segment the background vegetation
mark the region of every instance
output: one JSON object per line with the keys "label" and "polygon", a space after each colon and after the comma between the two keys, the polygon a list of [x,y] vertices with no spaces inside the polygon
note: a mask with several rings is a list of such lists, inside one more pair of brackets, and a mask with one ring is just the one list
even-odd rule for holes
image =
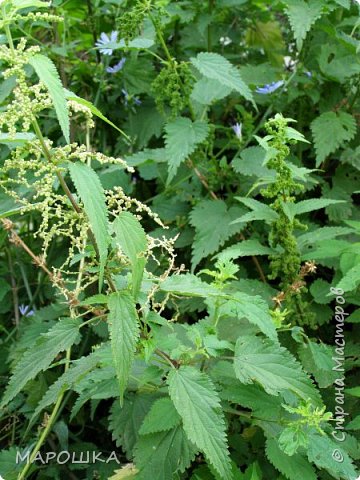
{"label": "background vegetation", "polygon": [[[7,480],[36,479],[241,480],[281,479],[298,480],[356,479],[359,450],[359,353],[360,217],[358,208],[360,157],[359,137],[360,77],[359,2],[347,0],[293,0],[268,2],[260,0],[65,0],[1,0],[0,58],[2,75],[0,87],[0,218],[1,382],[3,387],[0,416],[0,475]],[[63,451],[116,453],[121,463],[43,464],[37,455]],[[17,451],[37,462],[16,465]]]}

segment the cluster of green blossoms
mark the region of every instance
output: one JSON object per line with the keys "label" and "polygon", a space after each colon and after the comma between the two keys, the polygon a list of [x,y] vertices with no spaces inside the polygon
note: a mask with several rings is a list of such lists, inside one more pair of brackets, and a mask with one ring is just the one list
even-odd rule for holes
{"label": "cluster of green blossoms", "polygon": [[171,116],[175,117],[188,105],[194,79],[189,66],[187,62],[178,62],[173,60],[165,65],[152,83],[152,92],[154,93],[157,106],[160,112],[165,114],[165,106],[169,106],[171,110]]}
{"label": "cluster of green blossoms", "polygon": [[296,315],[296,324],[314,326],[315,315],[311,313],[307,307],[307,302],[303,299],[301,294],[307,291],[304,277],[317,270],[313,261],[301,266],[301,258],[294,232],[295,229],[305,229],[306,227],[295,218],[290,219],[286,212],[286,204],[295,202],[295,195],[304,189],[303,185],[294,181],[292,172],[286,160],[290,153],[289,145],[296,143],[287,124],[292,119],[287,119],[278,113],[274,118],[265,123],[265,129],[269,136],[265,138],[271,157],[266,166],[275,171],[276,175],[275,181],[260,193],[266,198],[274,199],[270,206],[277,214],[277,219],[272,223],[269,238],[269,243],[273,248],[281,247],[280,252],[270,256],[270,266],[271,270],[270,279],[281,278],[280,284],[282,291],[273,299],[278,307],[286,300],[288,309],[282,311],[276,307],[272,313],[274,322],[279,326],[283,326],[287,316],[291,313]]}
{"label": "cluster of green blossoms", "polygon": [[269,120],[265,125],[266,132],[270,135],[268,145],[273,151],[272,157],[267,164],[267,168],[275,170],[276,174],[276,180],[265,189],[261,191],[262,195],[267,198],[275,199],[271,205],[272,209],[277,213],[278,217],[271,227],[270,238],[270,243],[273,247],[282,246],[282,252],[271,257],[271,280],[281,276],[281,287],[285,289],[289,288],[295,281],[299,273],[301,265],[299,252],[296,239],[293,232],[297,228],[304,228],[302,224],[296,219],[290,220],[286,214],[284,208],[284,203],[292,203],[296,200],[294,194],[302,190],[303,186],[293,180],[291,168],[286,164],[286,159],[290,153],[290,149],[288,144],[294,143],[294,140],[289,139],[287,131],[288,125],[288,120],[278,114],[274,118]]}
{"label": "cluster of green blossoms", "polygon": [[[67,165],[71,162],[81,161],[88,164],[115,165],[131,173],[135,170],[122,159],[104,155],[91,149],[89,145],[70,144],[57,146],[48,138],[43,137],[37,123],[37,116],[47,110],[53,108],[52,100],[45,85],[40,81],[32,84],[32,78],[24,68],[39,51],[38,47],[26,48],[26,42],[23,38],[16,47],[9,48],[4,45],[0,47],[0,60],[9,67],[3,72],[5,78],[13,77],[16,81],[10,100],[0,115],[0,129],[9,139],[9,153],[3,165],[0,186],[15,201],[20,213],[37,212],[41,221],[33,223],[33,236],[41,239],[41,262],[46,262],[50,246],[55,242],[65,239],[68,248],[60,267],[52,269],[51,279],[67,298],[72,298],[71,290],[75,288],[76,296],[97,279],[96,256],[87,247],[90,224],[79,199],[75,199],[80,207],[75,209],[67,192],[59,184],[68,174]],[[108,212],[114,217],[124,210],[133,210],[140,219],[145,213],[164,228],[159,217],[139,201],[125,195],[120,187],[105,193]],[[88,107],[73,100],[68,100],[69,118],[81,116],[81,123],[88,139],[90,129],[94,127],[92,112]],[[153,239],[149,237],[147,257],[157,258],[153,251],[160,248],[164,251],[171,269],[173,265],[173,242],[166,239]],[[80,276],[75,266],[86,255],[86,267]],[[116,259],[119,266],[121,254],[118,250]],[[79,268],[85,268],[83,263]]]}
{"label": "cluster of green blossoms", "polygon": [[138,36],[146,15],[151,10],[152,4],[151,0],[141,0],[137,1],[133,8],[128,10],[120,16],[117,20],[117,27],[121,33],[121,37],[125,40],[126,44],[127,44],[137,36]]}

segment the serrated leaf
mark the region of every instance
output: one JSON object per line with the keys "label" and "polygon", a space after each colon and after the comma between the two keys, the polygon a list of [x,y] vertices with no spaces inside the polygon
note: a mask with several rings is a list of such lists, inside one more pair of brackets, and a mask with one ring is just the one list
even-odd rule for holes
{"label": "serrated leaf", "polygon": [[191,58],[191,61],[196,68],[200,71],[200,73],[206,77],[217,81],[223,85],[237,91],[246,99],[254,103],[253,97],[249,88],[242,79],[239,70],[224,57],[217,53],[201,52],[195,57]]}
{"label": "serrated leaf", "polygon": [[302,252],[307,246],[316,244],[320,242],[323,242],[327,240],[333,239],[338,236],[347,235],[354,232],[353,228],[345,227],[322,227],[310,232],[301,235],[297,237],[298,247]]}
{"label": "serrated leaf", "polygon": [[277,339],[276,329],[270,314],[267,302],[257,295],[257,296],[248,295],[241,292],[235,292],[222,308],[221,311],[235,316],[240,319],[245,318],[251,323],[255,325],[267,336],[273,340]]}
{"label": "serrated leaf", "polygon": [[221,398],[230,402],[252,410],[254,418],[272,421],[280,420],[281,405],[282,401],[281,398],[269,395],[260,387],[257,385],[253,385],[233,384],[224,387],[219,394]]}
{"label": "serrated leaf", "polygon": [[222,412],[218,395],[209,377],[204,373],[191,366],[183,366],[176,370],[174,368],[169,374],[168,378],[169,392],[176,409],[182,418],[185,432],[190,441],[196,445],[205,455],[206,458],[219,474],[223,480],[232,480],[231,467],[227,443],[224,418]]}
{"label": "serrated leaf", "polygon": [[234,158],[232,162],[232,166],[237,173],[248,176],[265,177],[270,180],[275,178],[276,172],[267,168],[264,164],[266,157],[266,152],[263,147],[257,146],[252,146],[245,149],[241,151],[239,155]]}
{"label": "serrated leaf", "polygon": [[234,365],[236,376],[242,383],[247,384],[259,383],[264,389],[268,393],[272,395],[284,394],[288,391],[292,391],[299,397],[305,400],[310,399],[317,405],[321,404],[320,396],[309,378],[303,371],[301,366],[289,352],[278,344],[256,337],[240,337],[236,343],[235,350]]}
{"label": "serrated leaf", "polygon": [[12,136],[8,133],[0,133],[0,144],[4,144],[10,147],[14,147],[22,145],[36,138],[34,134],[29,132],[25,132],[21,133],[17,133],[13,136]]}
{"label": "serrated leaf", "polygon": [[51,2],[50,1],[32,0],[13,0],[12,3],[16,8],[16,10],[17,10],[34,7],[35,8],[45,8],[49,7]]}
{"label": "serrated leaf", "polygon": [[75,102],[86,107],[90,110],[92,114],[96,116],[111,126],[122,134],[125,138],[130,139],[128,135],[124,132],[106,117],[102,114],[100,110],[96,107],[89,101],[77,96],[72,92],[66,89],[64,89],[65,95],[67,99]]}
{"label": "serrated leaf", "polygon": [[162,282],[160,286],[161,290],[179,295],[194,297],[221,296],[224,294],[218,290],[194,275],[189,273],[186,274],[174,275],[168,278]]}
{"label": "serrated leaf", "polygon": [[263,220],[267,222],[267,223],[271,223],[277,220],[278,215],[272,208],[265,204],[257,200],[251,198],[245,197],[234,197],[239,201],[245,205],[252,210],[252,211],[243,215],[232,222],[233,224],[240,223],[245,223],[250,221],[259,220]]}
{"label": "serrated leaf", "polygon": [[[346,479],[347,480],[356,480],[358,476],[349,456],[342,446],[340,442],[335,442],[325,435],[312,434],[309,439],[308,448],[308,452],[307,452],[309,461],[314,463],[320,470],[323,469],[327,470],[332,476],[338,480]],[[340,452],[341,458],[339,455],[335,455],[334,452]],[[340,461],[335,459],[337,457]]]}
{"label": "serrated leaf", "polygon": [[147,247],[147,240],[145,232],[137,218],[129,212],[123,211],[115,219],[112,226],[115,236],[115,240],[120,246],[122,250],[129,259],[132,265],[132,292],[134,297],[136,299],[140,288],[146,261],[145,254]]}
{"label": "serrated leaf", "polygon": [[316,168],[332,153],[333,153],[347,141],[351,140],[355,136],[357,127],[355,118],[348,113],[342,111],[337,113],[333,112],[325,112],[315,119],[311,124],[311,128],[314,140],[317,158],[316,159]]}
{"label": "serrated leaf", "polygon": [[47,88],[56,112],[58,120],[67,143],[70,143],[70,127],[68,107],[63,87],[55,65],[49,58],[41,54],[36,54],[29,59],[29,63],[35,70],[40,80],[44,83]]}
{"label": "serrated leaf", "polygon": [[224,98],[232,92],[232,88],[222,84],[217,80],[209,78],[203,77],[195,83],[191,96],[192,99],[199,103],[203,105],[210,105],[216,101]]}
{"label": "serrated leaf", "polygon": [[150,434],[173,429],[175,427],[181,422],[181,418],[175,408],[173,403],[170,399],[166,397],[158,400],[153,404],[149,412],[145,418],[140,429],[139,433],[142,435]]}
{"label": "serrated leaf", "polygon": [[313,467],[303,456],[297,453],[291,456],[287,455],[280,449],[275,439],[268,439],[266,442],[266,455],[269,460],[279,472],[280,472],[289,480],[317,480],[317,476]]}
{"label": "serrated leaf", "polygon": [[226,203],[221,200],[201,200],[193,209],[190,214],[190,224],[195,227],[196,232],[192,248],[192,268],[194,269],[202,259],[211,254],[216,252],[225,242],[228,238],[242,229],[242,225],[231,225],[232,221],[241,215],[244,211],[237,207],[231,207],[228,209]]}
{"label": "serrated leaf", "polygon": [[289,19],[290,24],[294,34],[298,50],[301,50],[302,46],[307,34],[317,19],[321,17],[324,5],[324,1],[320,0],[310,0],[308,3],[303,0],[287,0],[287,7],[285,11]]}
{"label": "serrated leaf", "polygon": [[325,208],[330,205],[341,203],[345,203],[345,200],[337,200],[321,198],[317,199],[312,199],[301,201],[295,204],[289,204],[290,208],[292,212],[293,216],[311,212],[317,210]]}
{"label": "serrated leaf", "polygon": [[314,298],[315,302],[321,304],[327,304],[331,302],[331,299],[328,294],[329,294],[330,288],[331,285],[329,283],[322,279],[317,279],[311,284],[310,288],[310,292]]}
{"label": "serrated leaf", "polygon": [[112,433],[112,438],[118,447],[122,447],[126,453],[128,459],[133,456],[133,449],[139,437],[139,430],[143,421],[151,406],[156,399],[156,396],[152,394],[140,393],[125,396],[123,408],[117,399],[111,407],[109,419],[109,428]]}
{"label": "serrated leaf", "polygon": [[92,168],[85,164],[80,162],[69,163],[69,171],[74,184],[81,200],[84,205],[85,212],[89,220],[92,232],[93,232],[99,253],[100,267],[100,284],[101,286],[108,253],[108,247],[110,240],[107,210],[104,191],[99,178]]}
{"label": "serrated leaf", "polygon": [[302,214],[307,213],[327,207],[327,206],[346,202],[344,200],[328,199],[324,199],[311,199],[302,201],[297,203],[287,202],[282,202],[282,205],[284,212],[290,221],[293,221],[294,217]]}
{"label": "serrated leaf", "polygon": [[337,287],[335,288],[341,289],[345,292],[347,292],[351,291],[355,289],[359,286],[360,282],[360,264],[357,264],[349,270],[346,273],[337,285]]}
{"label": "serrated leaf", "polygon": [[189,441],[182,427],[178,426],[173,429],[158,433],[140,436],[135,451],[135,463],[139,471],[136,480],[169,480],[175,478],[174,475],[178,472],[183,472],[191,463],[196,453],[196,449]]}
{"label": "serrated leaf", "polygon": [[119,383],[120,397],[120,401],[123,402],[123,397],[129,376],[139,335],[139,327],[137,313],[135,307],[135,301],[128,292],[120,291],[110,295],[108,302],[109,312],[108,319],[110,334],[113,361]]}
{"label": "serrated leaf", "polygon": [[261,245],[258,240],[245,240],[235,244],[225,249],[214,257],[217,258],[221,261],[226,260],[232,260],[246,256],[268,255],[272,255],[277,252],[274,249]]}
{"label": "serrated leaf", "polygon": [[87,374],[95,367],[99,360],[95,351],[87,356],[75,361],[72,366],[61,375],[59,377],[49,388],[37,406],[31,420],[31,423],[38,414],[48,406],[56,402],[60,394],[72,388],[74,384],[80,380],[83,376]]}
{"label": "serrated leaf", "polygon": [[333,347],[320,343],[320,344],[310,341],[306,344],[302,345],[299,349],[299,356],[303,366],[306,371],[314,376],[320,388],[326,388],[333,384],[338,375],[337,371],[333,371],[334,362],[332,358],[334,355]]}
{"label": "serrated leaf", "polygon": [[109,480],[136,480],[136,476],[138,472],[138,471],[134,466],[133,464],[128,464],[120,469],[115,471],[113,475],[112,476],[107,479]]}
{"label": "serrated leaf", "polygon": [[27,350],[21,359],[17,364],[14,370],[13,374],[5,391],[0,408],[4,407],[7,404],[21,391],[28,381],[36,377],[39,372],[46,370],[57,355],[70,347],[79,340],[79,329],[80,321],[76,319],[65,318],[56,323],[50,330],[42,335],[31,349]]}
{"label": "serrated leaf", "polygon": [[209,128],[207,123],[200,121],[193,122],[188,118],[182,117],[178,117],[165,125],[165,139],[166,149],[169,165],[169,182],[174,177],[180,164],[191,154],[195,151],[196,147],[205,140],[209,132]]}

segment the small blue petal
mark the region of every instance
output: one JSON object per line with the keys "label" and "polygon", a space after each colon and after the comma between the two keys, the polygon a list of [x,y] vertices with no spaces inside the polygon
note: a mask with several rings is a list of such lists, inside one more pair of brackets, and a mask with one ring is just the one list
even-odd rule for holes
{"label": "small blue petal", "polygon": [[113,43],[117,41],[118,33],[117,31],[112,31],[109,38],[109,36],[105,33],[103,31],[100,35],[100,39],[96,42],[95,41],[95,46],[98,47],[100,52],[105,55],[112,55],[113,51],[111,48],[103,48],[101,47],[106,47],[109,43]]}
{"label": "small blue petal", "polygon": [[19,311],[22,316],[30,317],[30,316],[34,315],[34,310],[29,310],[29,306],[22,304],[18,306],[19,310]]}
{"label": "small blue petal", "polygon": [[114,74],[120,71],[123,67],[126,61],[126,58],[124,57],[116,64],[112,67],[110,66],[106,68],[106,72]]}
{"label": "small blue petal", "polygon": [[232,128],[237,138],[240,139],[242,138],[242,124],[237,123],[233,125]]}
{"label": "small blue petal", "polygon": [[284,81],[280,80],[282,81],[272,82],[271,84],[267,84],[262,87],[257,87],[256,92],[256,93],[261,94],[270,94],[272,93],[284,85]]}

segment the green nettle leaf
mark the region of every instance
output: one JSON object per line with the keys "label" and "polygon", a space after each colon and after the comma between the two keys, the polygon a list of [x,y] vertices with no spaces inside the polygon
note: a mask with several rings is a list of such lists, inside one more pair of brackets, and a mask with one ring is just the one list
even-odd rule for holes
{"label": "green nettle leaf", "polygon": [[227,444],[226,432],[224,419],[218,395],[209,377],[204,373],[191,366],[183,366],[176,370],[174,369],[169,373],[168,382],[170,396],[174,404],[176,409],[182,418],[184,429],[189,440],[193,443],[204,453],[206,458],[223,480],[232,480],[231,465]]}
{"label": "green nettle leaf", "polygon": [[86,356],[72,363],[74,364],[60,376],[49,388],[37,406],[32,418],[32,420],[43,410],[48,406],[56,402],[60,394],[72,388],[75,384],[77,382],[86,375],[96,366],[99,361],[96,351]]}
{"label": "green nettle leaf", "polygon": [[195,83],[191,98],[197,102],[203,105],[210,105],[214,102],[222,99],[229,95],[233,89],[221,83],[217,80],[210,78],[203,77]]}
{"label": "green nettle leaf", "polygon": [[338,236],[347,235],[354,232],[353,228],[348,227],[322,227],[310,232],[308,232],[297,237],[298,246],[301,251],[305,250],[305,248],[311,245],[318,244],[325,241],[333,239]]}
{"label": "green nettle leaf", "polygon": [[299,215],[321,209],[325,208],[330,205],[342,203],[346,203],[344,200],[326,199],[322,198],[320,199],[312,199],[306,200],[296,203],[286,203],[286,209],[285,213],[290,217],[290,220],[292,220],[294,216]]}
{"label": "green nettle leaf", "polygon": [[309,461],[314,463],[319,469],[327,470],[334,478],[338,479],[355,480],[358,476],[350,458],[346,451],[342,448],[342,444],[334,441],[325,435],[313,434],[309,437],[308,448],[308,452],[307,452]]}
{"label": "green nettle leaf", "polygon": [[146,261],[145,255],[147,248],[147,240],[145,232],[140,223],[134,215],[129,212],[124,211],[119,214],[114,221],[112,226],[115,236],[115,240],[120,246],[122,250],[128,257],[132,265],[132,290],[134,298],[136,298],[140,288]]}
{"label": "green nettle leaf", "polygon": [[195,67],[199,70],[201,74],[210,79],[218,81],[220,84],[237,91],[246,99],[254,103],[253,97],[249,88],[242,79],[239,70],[220,54],[214,53],[203,52],[198,54],[196,58],[195,57],[191,58],[191,61]]}
{"label": "green nettle leaf", "polygon": [[32,7],[36,8],[40,8],[49,7],[51,2],[50,1],[32,0],[12,0],[12,5],[18,10]]}
{"label": "green nettle leaf", "polygon": [[355,136],[357,127],[355,118],[348,113],[342,111],[337,113],[333,112],[325,112],[315,119],[311,124],[311,129],[313,134],[316,152],[317,156],[316,161],[316,168],[326,159],[329,154],[333,153],[347,141],[351,140]]}
{"label": "green nettle leaf", "polygon": [[173,429],[175,427],[181,422],[181,418],[175,408],[173,403],[170,398],[165,397],[158,400],[153,404],[151,409],[145,418],[139,432],[142,435],[150,434]]}
{"label": "green nettle leaf", "polygon": [[128,135],[127,135],[119,128],[112,122],[106,117],[102,114],[102,112],[89,101],[77,96],[72,92],[66,89],[64,89],[65,95],[67,99],[75,102],[86,107],[90,110],[92,114],[96,116],[111,126],[118,131],[125,137],[129,139]]}
{"label": "green nettle leaf", "polygon": [[222,310],[240,318],[246,318],[250,323],[254,324],[268,337],[273,340],[277,339],[276,329],[269,311],[268,304],[259,295],[253,296],[240,292],[236,292],[231,299],[227,301]]}
{"label": "green nettle leaf", "polygon": [[259,419],[271,421],[280,420],[281,405],[282,401],[281,398],[269,395],[258,385],[248,385],[238,384],[235,380],[232,385],[227,386],[222,389],[220,393],[221,398],[235,404],[251,409],[253,412],[253,417]]}
{"label": "green nettle leaf", "polygon": [[225,249],[214,257],[217,258],[221,261],[229,260],[233,260],[242,257],[246,256],[261,255],[272,255],[277,252],[274,249],[264,246],[257,240],[245,240],[235,244]]}
{"label": "green nettle leaf", "polygon": [[193,122],[188,118],[182,117],[178,117],[165,125],[165,139],[166,149],[169,165],[169,182],[174,177],[180,164],[191,155],[199,144],[205,141],[209,131],[209,127],[207,123],[200,121]]}
{"label": "green nettle leaf", "polygon": [[272,395],[285,394],[289,392],[293,392],[299,397],[305,400],[310,398],[316,405],[321,405],[320,395],[312,383],[309,377],[305,374],[300,365],[290,353],[283,347],[268,340],[262,339],[258,337],[240,337],[236,343],[235,350],[234,365],[236,376],[242,383],[247,384],[259,383],[263,387],[265,391]]}
{"label": "green nettle leaf", "polygon": [[190,224],[194,226],[196,231],[193,245],[192,246],[192,267],[194,269],[202,259],[215,252],[224,244],[226,240],[234,234],[240,231],[244,227],[241,225],[231,225],[232,222],[244,212],[240,207],[232,207],[228,209],[226,203],[221,200],[201,200],[194,208],[190,214]]}
{"label": "green nettle leaf", "polygon": [[89,220],[92,232],[93,232],[99,253],[100,265],[100,284],[101,286],[108,253],[108,248],[110,241],[108,218],[104,192],[98,176],[91,167],[83,163],[78,162],[74,163],[69,163],[69,170],[70,174],[80,198],[84,205],[85,212]]}
{"label": "green nettle leaf", "polygon": [[128,292],[123,291],[110,294],[108,303],[109,311],[108,320],[110,333],[113,361],[118,379],[120,391],[120,400],[122,403],[124,393],[128,380],[139,335],[139,329],[138,318],[135,306],[135,301]]}
{"label": "green nettle leaf", "polygon": [[57,355],[70,347],[80,339],[79,330],[80,320],[76,319],[65,318],[56,323],[49,331],[41,335],[33,347],[26,352],[17,364],[5,392],[0,408],[9,403],[22,389],[28,381],[36,377],[39,372],[46,370]]}
{"label": "green nettle leaf", "polygon": [[298,50],[301,50],[304,41],[313,24],[321,17],[324,5],[327,3],[322,0],[310,0],[308,3],[303,0],[287,0],[287,7],[285,11],[288,16],[290,25],[293,31]]}
{"label": "green nettle leaf", "polygon": [[114,475],[113,475],[107,479],[109,480],[136,480],[138,470],[132,465],[134,464],[128,464],[118,470],[115,470]]}
{"label": "green nettle leaf", "polygon": [[23,145],[28,142],[35,139],[36,137],[33,133],[27,132],[22,132],[20,133],[16,133],[14,137],[8,133],[0,133],[0,144],[2,144],[6,145],[10,148],[11,147],[15,147]]}
{"label": "green nettle leaf", "polygon": [[344,276],[337,285],[337,288],[342,289],[346,292],[351,291],[358,287],[360,284],[360,264],[357,264],[349,270],[348,270]]}
{"label": "green nettle leaf", "polygon": [[131,394],[126,396],[124,400],[124,404],[122,407],[117,399],[111,407],[109,419],[109,428],[112,433],[112,438],[115,442],[117,447],[121,446],[126,453],[128,458],[132,458],[135,445],[139,438],[139,430],[147,413],[156,399],[154,394],[143,393],[141,394]]}
{"label": "green nettle leaf", "polygon": [[332,358],[334,354],[334,349],[330,346],[322,343],[318,344],[310,341],[309,343],[302,345],[299,349],[299,355],[305,370],[313,375],[320,388],[325,388],[333,384],[338,375],[337,371],[333,371],[334,362]]}
{"label": "green nettle leaf", "polygon": [[37,54],[30,58],[29,62],[32,66],[40,79],[45,85],[47,88],[55,109],[59,123],[66,141],[70,144],[70,127],[68,107],[64,90],[58,73],[55,65],[49,58],[41,54]]}
{"label": "green nettle leaf", "polygon": [[165,281],[161,283],[160,287],[163,291],[180,295],[192,297],[202,297],[215,296],[215,297],[224,295],[221,291],[210,285],[204,282],[199,278],[192,274],[188,273],[187,274],[175,275],[168,277]]}
{"label": "green nettle leaf", "polygon": [[233,221],[233,224],[240,223],[244,223],[256,220],[263,220],[267,222],[267,223],[271,223],[277,220],[278,215],[272,208],[265,204],[257,200],[251,198],[245,197],[236,197],[236,199],[245,205],[252,210],[252,211],[245,214]]}
{"label": "green nettle leaf", "polygon": [[316,480],[317,476],[315,470],[303,456],[299,454],[295,454],[291,456],[284,453],[280,448],[275,439],[268,439],[266,442],[266,455],[269,460],[279,472],[280,472],[289,480]]}
{"label": "green nettle leaf", "polygon": [[139,471],[136,477],[137,480],[169,480],[175,478],[174,474],[184,472],[187,467],[189,467],[197,451],[188,439],[182,427],[178,426],[170,430],[147,435],[141,435],[135,448],[135,464]]}

